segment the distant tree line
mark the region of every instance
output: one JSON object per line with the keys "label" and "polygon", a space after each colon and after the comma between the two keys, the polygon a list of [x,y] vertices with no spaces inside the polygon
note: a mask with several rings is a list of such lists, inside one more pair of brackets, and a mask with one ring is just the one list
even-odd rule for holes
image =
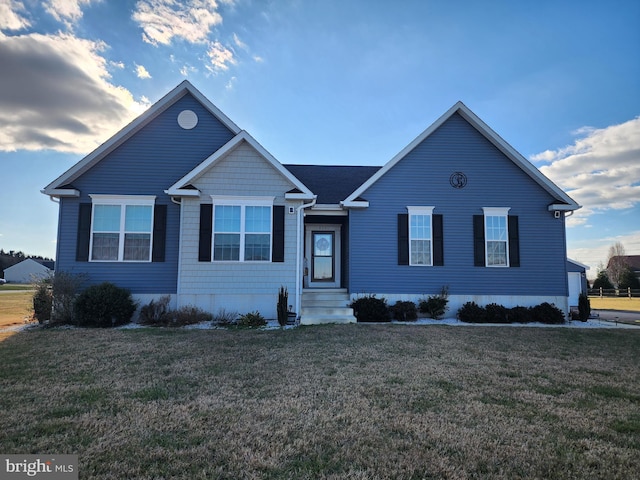
{"label": "distant tree line", "polygon": [[11,250],[7,252],[0,248],[0,277],[4,277],[4,270],[10,267],[27,259],[32,259],[38,261],[53,261],[53,259],[45,257],[32,255],[27,255],[21,251],[17,251]]}

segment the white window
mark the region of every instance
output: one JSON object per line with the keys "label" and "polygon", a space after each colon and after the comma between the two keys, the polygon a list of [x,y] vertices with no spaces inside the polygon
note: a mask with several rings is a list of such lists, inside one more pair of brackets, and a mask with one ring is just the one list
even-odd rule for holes
{"label": "white window", "polygon": [[92,213],[90,249],[90,261],[127,262],[150,262],[152,250],[153,210],[156,196],[126,196],[90,195],[92,199]]}
{"label": "white window", "polygon": [[271,262],[272,227],[272,211],[273,197],[240,197],[212,196],[213,202],[213,261],[262,261]]}
{"label": "white window", "polygon": [[414,206],[408,206],[409,223],[409,264],[413,266],[429,266],[433,265],[433,243],[432,238],[433,234],[432,221],[432,215],[434,207]]}
{"label": "white window", "polygon": [[485,253],[486,265],[490,267],[509,267],[508,222],[508,207],[503,208],[485,207],[484,212],[485,242]]}

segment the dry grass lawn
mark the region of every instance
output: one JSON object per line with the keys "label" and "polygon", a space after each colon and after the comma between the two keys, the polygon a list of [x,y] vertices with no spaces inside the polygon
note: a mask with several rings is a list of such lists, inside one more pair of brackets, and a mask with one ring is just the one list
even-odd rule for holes
{"label": "dry grass lawn", "polygon": [[628,298],[624,297],[616,298],[609,298],[589,297],[590,303],[592,309],[609,310],[629,311],[640,312],[640,298]]}
{"label": "dry grass lawn", "polygon": [[2,328],[19,325],[23,325],[25,321],[29,321],[33,313],[33,302],[32,304],[33,295],[33,291],[17,290],[9,290],[5,284],[0,290],[0,328]]}
{"label": "dry grass lawn", "polygon": [[0,343],[0,407],[4,413],[0,418],[0,443],[3,453],[37,453],[80,454],[80,478],[107,479],[289,479],[558,478],[633,478],[640,469],[640,331],[380,325],[349,325],[300,328],[286,331],[137,329],[133,330],[47,330],[22,332]]}

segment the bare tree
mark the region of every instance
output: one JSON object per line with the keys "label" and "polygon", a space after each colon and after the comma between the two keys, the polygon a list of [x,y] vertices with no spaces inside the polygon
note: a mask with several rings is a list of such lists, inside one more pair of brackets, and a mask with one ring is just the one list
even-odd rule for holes
{"label": "bare tree", "polygon": [[617,242],[609,248],[607,267],[607,276],[616,288],[618,288],[622,274],[627,266],[624,247],[621,242]]}

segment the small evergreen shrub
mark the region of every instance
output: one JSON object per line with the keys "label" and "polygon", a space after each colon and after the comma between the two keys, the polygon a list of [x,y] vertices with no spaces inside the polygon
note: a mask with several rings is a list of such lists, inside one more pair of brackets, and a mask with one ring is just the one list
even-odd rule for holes
{"label": "small evergreen shrub", "polygon": [[288,292],[286,287],[281,286],[279,290],[278,296],[277,307],[277,318],[279,325],[283,327],[287,324],[288,318]]}
{"label": "small evergreen shrub", "polygon": [[560,310],[554,305],[545,302],[541,304],[530,308],[530,314],[531,322],[538,322],[546,324],[563,324],[565,321],[565,317],[562,311]]}
{"label": "small evergreen shrub", "polygon": [[132,299],[130,292],[125,289],[108,282],[89,287],[78,296],[75,302],[75,311],[77,322],[79,326],[97,327],[103,328],[114,327],[128,323],[136,309],[136,306]]}
{"label": "small evergreen shrub", "polygon": [[460,321],[468,323],[486,323],[486,310],[478,305],[474,302],[467,302],[457,311],[457,317]]}
{"label": "small evergreen shrub", "polygon": [[264,317],[257,311],[253,312],[247,313],[238,317],[236,324],[238,327],[255,328],[267,325],[267,323]]}
{"label": "small evergreen shrub", "polygon": [[507,316],[508,314],[509,323],[525,323],[529,322],[530,314],[530,309],[526,307],[521,306],[517,306],[508,310]]}
{"label": "small evergreen shrub", "polygon": [[385,298],[376,298],[375,294],[372,295],[366,295],[355,300],[349,306],[354,309],[354,314],[358,322],[390,322],[389,309]]}
{"label": "small evergreen shrub", "polygon": [[389,307],[390,312],[393,318],[398,321],[413,321],[417,320],[417,312],[416,303],[409,301],[397,301],[393,306]]}
{"label": "small evergreen shrub", "polygon": [[494,303],[492,303],[485,306],[485,319],[486,323],[494,323],[503,324],[512,322],[508,318],[509,309],[501,305]]}
{"label": "small evergreen shrub", "polygon": [[45,323],[50,321],[51,317],[53,302],[53,294],[51,282],[51,279],[46,279],[39,282],[35,285],[35,291],[33,297],[33,308],[34,310],[33,317],[41,324]]}
{"label": "small evergreen shrub", "polygon": [[591,312],[590,300],[589,300],[588,296],[583,293],[580,293],[578,301],[578,317],[580,321],[586,322],[590,316]]}
{"label": "small evergreen shrub", "polygon": [[439,294],[434,296],[430,296],[425,300],[420,301],[419,306],[420,312],[426,314],[429,318],[440,319],[445,313],[447,309],[448,299],[448,288],[443,286]]}

